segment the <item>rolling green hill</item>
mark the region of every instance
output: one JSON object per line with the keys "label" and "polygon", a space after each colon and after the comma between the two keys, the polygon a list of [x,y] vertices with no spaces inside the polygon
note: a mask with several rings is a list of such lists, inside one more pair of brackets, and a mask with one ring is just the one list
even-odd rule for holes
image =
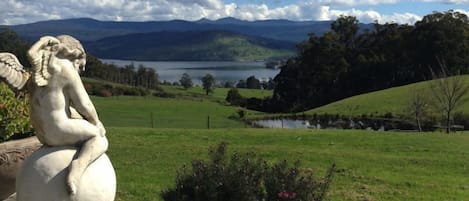
{"label": "rolling green hill", "polygon": [[[379,91],[364,94],[351,97],[316,108],[305,112],[307,114],[318,114],[325,113],[332,114],[353,115],[351,116],[366,114],[382,115],[386,113],[399,114],[407,114],[410,102],[415,92],[422,92],[426,94],[426,99],[431,102],[432,98],[432,94],[429,88],[432,81],[423,81],[425,82],[420,82],[403,86],[391,88]],[[466,113],[469,113],[469,102],[465,101],[459,110]],[[469,75],[463,75],[464,81],[469,85]],[[465,96],[469,99],[469,94]]]}
{"label": "rolling green hill", "polygon": [[143,33],[105,38],[94,42],[90,42],[86,44],[88,51],[99,58],[112,59],[137,60],[182,61],[242,61],[265,60],[272,58],[285,58],[294,55],[294,44],[290,42],[281,41],[259,37],[245,35],[237,33],[225,31],[193,31],[189,32],[165,32]]}

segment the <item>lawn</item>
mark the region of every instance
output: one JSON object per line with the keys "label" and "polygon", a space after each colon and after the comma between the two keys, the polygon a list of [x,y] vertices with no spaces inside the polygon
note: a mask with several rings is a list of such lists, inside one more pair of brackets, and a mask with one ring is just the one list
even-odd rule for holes
{"label": "lawn", "polygon": [[[179,86],[162,86],[164,91],[175,95],[175,98],[164,98],[149,96],[145,97],[131,96],[98,97],[94,96],[92,100],[96,108],[101,119],[106,126],[119,127],[137,127],[170,128],[206,128],[210,125],[210,128],[243,128],[247,126],[240,120],[237,111],[242,108],[235,106],[231,106],[224,100],[229,89],[225,88],[216,88],[213,94],[207,96],[200,87],[195,87],[185,90]],[[271,90],[238,89],[244,97],[257,97],[261,98],[272,94]],[[264,114],[260,112],[245,110],[250,114]]]}
{"label": "lawn", "polygon": [[284,159],[292,161],[300,159],[303,167],[317,170],[317,175],[324,175],[326,168],[334,162],[337,164],[337,170],[329,194],[329,198],[336,201],[349,200],[399,200],[466,200],[469,195],[469,135],[462,133],[448,135],[440,133],[405,133],[377,132],[354,130],[298,130],[266,129],[177,129],[125,128],[111,127],[107,129],[110,142],[109,154],[117,172],[118,186],[117,201],[144,201],[161,200],[158,195],[160,191],[173,185],[177,169],[195,158],[207,158],[207,148],[223,141],[229,142],[228,150],[241,152],[254,151],[272,162]]}
{"label": "lawn", "polygon": [[171,128],[207,128],[207,123],[209,119],[211,128],[221,128],[244,127],[244,123],[238,120],[229,119],[237,116],[236,111],[238,108],[225,105],[226,104],[210,101],[205,99],[193,100],[165,98],[149,97],[129,97],[123,96],[121,97],[93,97],[92,99],[97,109],[99,115],[105,125],[113,127],[138,127]]}
{"label": "lawn", "polygon": [[[330,200],[338,201],[347,200],[353,201],[370,200],[398,201],[403,200],[465,200],[469,195],[469,133],[457,133],[449,135],[441,133],[411,133],[377,132],[358,130],[311,130],[261,129],[245,128],[244,123],[235,118],[238,108],[227,105],[223,100],[228,89],[217,89],[211,97],[205,96],[200,88],[193,88],[186,91],[178,87],[170,87],[164,86],[164,90],[177,95],[178,98],[138,97],[92,97],[94,103],[102,120],[107,128],[110,145],[109,154],[116,170],[118,183],[117,201],[145,201],[160,200],[159,192],[174,185],[175,176],[178,168],[196,158],[207,158],[207,148],[223,141],[229,142],[229,150],[243,152],[254,151],[272,162],[287,159],[292,162],[298,159],[302,161],[302,167],[317,170],[317,175],[324,175],[327,168],[333,163],[337,163],[337,170],[329,194]],[[404,103],[412,89],[425,86],[424,82],[418,84],[395,88],[354,97],[306,113],[322,112],[348,114],[358,114],[380,112],[398,112],[404,110]],[[271,95],[271,91],[259,91],[241,90],[242,95],[261,97]],[[207,129],[207,119],[209,115],[211,129]],[[255,116],[264,114],[248,111]]]}
{"label": "lawn", "polygon": [[[199,97],[209,98],[213,100],[225,100],[225,99],[230,88],[215,88],[213,94],[209,95],[211,96],[206,96],[204,91],[202,87],[198,86],[192,87],[186,90],[184,90],[182,86],[173,86],[161,85],[162,89],[167,92],[181,96],[186,96]],[[272,96],[273,91],[272,90],[268,90],[248,89],[240,88],[238,90],[243,97],[245,97],[250,98],[248,97],[262,98],[270,96]]]}
{"label": "lawn", "polygon": [[[326,113],[330,114],[353,115],[351,116],[365,114],[382,115],[387,113],[408,115],[409,113],[410,103],[414,93],[425,93],[427,101],[431,105],[433,95],[431,93],[429,81],[424,82],[421,82],[398,87],[391,88],[379,91],[359,95],[351,97],[316,108],[305,112],[305,114],[319,114]],[[461,111],[465,113],[469,113],[469,101],[463,101],[461,106],[458,111]],[[469,75],[463,75],[464,81],[469,85]],[[465,98],[467,100],[469,97],[467,94]]]}

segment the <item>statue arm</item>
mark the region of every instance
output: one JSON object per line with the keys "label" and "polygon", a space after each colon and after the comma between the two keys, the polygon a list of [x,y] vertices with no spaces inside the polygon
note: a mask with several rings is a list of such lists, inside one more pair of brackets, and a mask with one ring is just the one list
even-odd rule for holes
{"label": "statue arm", "polygon": [[71,100],[71,104],[82,117],[94,125],[98,125],[98,123],[100,123],[97,113],[94,106],[91,101],[84,87],[79,80],[75,80],[70,86],[69,90],[68,88],[68,93],[70,93]]}
{"label": "statue arm", "polygon": [[89,97],[83,85],[80,80],[75,80],[68,90],[69,94],[71,98],[71,110],[74,110],[72,109],[73,107],[75,111],[71,111],[73,114],[73,112],[77,113],[83,117],[86,120],[92,124],[98,127],[100,131],[100,136],[104,137],[106,133],[106,131],[102,123],[99,119],[96,110]]}

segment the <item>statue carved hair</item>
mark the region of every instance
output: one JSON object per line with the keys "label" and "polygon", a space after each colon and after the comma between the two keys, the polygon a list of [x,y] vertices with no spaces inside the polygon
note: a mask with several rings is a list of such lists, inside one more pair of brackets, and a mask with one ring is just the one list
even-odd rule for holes
{"label": "statue carved hair", "polygon": [[79,41],[72,37],[67,35],[61,35],[56,37],[60,42],[58,53],[61,54],[69,59],[86,59],[86,55],[83,47]]}

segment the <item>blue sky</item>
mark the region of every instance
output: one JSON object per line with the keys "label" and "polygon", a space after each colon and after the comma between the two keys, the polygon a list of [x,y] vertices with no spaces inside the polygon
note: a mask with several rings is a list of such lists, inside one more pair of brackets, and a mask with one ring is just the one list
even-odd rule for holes
{"label": "blue sky", "polygon": [[452,9],[469,15],[469,0],[411,0],[407,1],[401,0],[98,0],[14,0],[4,0],[0,9],[0,24],[22,24],[45,20],[88,17],[100,20],[115,21],[155,21],[179,19],[188,20],[197,20],[203,18],[215,20],[226,17],[233,17],[245,20],[285,19],[298,21],[311,20],[333,20],[342,15],[352,15],[357,17],[360,22],[367,23],[377,21],[381,23],[390,22],[395,22],[403,24],[412,24],[419,20],[425,15],[435,11],[446,11]]}

